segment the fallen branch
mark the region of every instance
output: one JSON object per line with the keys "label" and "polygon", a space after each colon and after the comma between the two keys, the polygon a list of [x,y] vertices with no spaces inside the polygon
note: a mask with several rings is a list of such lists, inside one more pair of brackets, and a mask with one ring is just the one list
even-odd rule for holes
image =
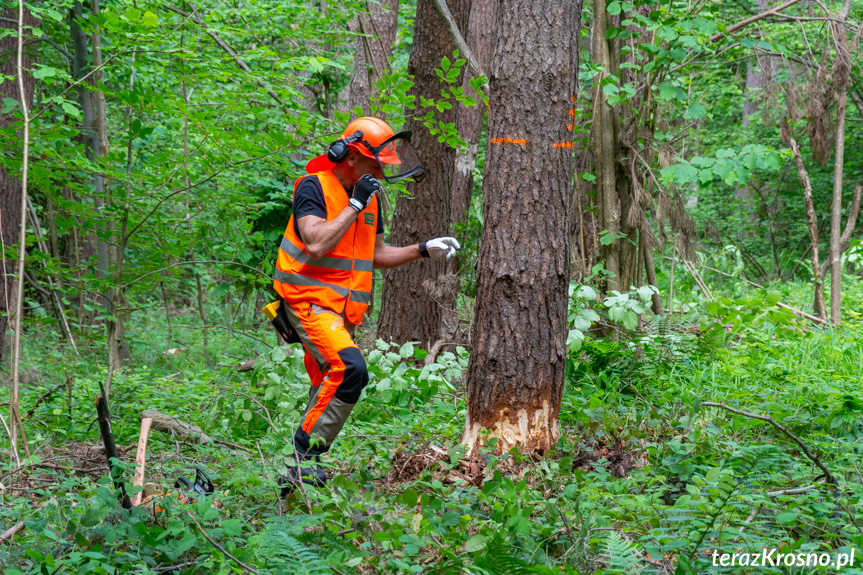
{"label": "fallen branch", "polygon": [[823,484],[818,483],[800,488],[794,488],[768,492],[765,494],[770,497],[774,497],[784,495],[792,495],[801,494],[813,490],[820,488]]}
{"label": "fallen branch", "polygon": [[[781,302],[777,302],[777,307],[784,308],[799,316],[817,323],[826,324],[827,321],[788,305]],[[701,266],[705,269],[730,278],[742,280],[759,289],[766,289],[765,287],[744,277],[739,277],[708,266]],[[667,255],[665,259],[670,259]]]}
{"label": "fallen branch", "polygon": [[777,422],[771,417],[738,410],[722,403],[708,402],[701,402],[700,405],[707,407],[716,407],[742,416],[767,422],[798,445],[805,455],[824,473],[825,483],[833,484],[835,487],[836,481],[833,475],[816,454],[811,451],[801,439],[792,433],[785,427]]}
{"label": "fallen branch", "polygon": [[156,410],[149,409],[140,412],[140,420],[152,419],[151,429],[163,432],[169,434],[173,437],[178,438],[200,444],[213,444],[227,447],[233,455],[238,455],[240,450],[251,453],[252,451],[242,446],[214,438],[203,431],[199,426],[185,422],[175,417],[159,412]]}
{"label": "fallen branch", "polygon": [[246,570],[257,575],[260,575],[258,571],[244,563],[224,549],[225,548],[214,541],[205,531],[196,519],[192,515],[187,512],[185,513],[196,525],[206,539],[213,545],[221,551],[224,555],[232,560]]}
{"label": "fallen branch", "polygon": [[151,428],[155,430],[170,434],[175,437],[200,444],[215,443],[214,439],[203,431],[200,427],[183,421],[170,415],[164,414],[155,410],[149,409],[140,412],[140,418],[142,422],[146,419],[151,419],[152,423]]}
{"label": "fallen branch", "polygon": [[8,540],[11,540],[14,536],[25,528],[25,523],[22,521],[0,534],[0,544]]}

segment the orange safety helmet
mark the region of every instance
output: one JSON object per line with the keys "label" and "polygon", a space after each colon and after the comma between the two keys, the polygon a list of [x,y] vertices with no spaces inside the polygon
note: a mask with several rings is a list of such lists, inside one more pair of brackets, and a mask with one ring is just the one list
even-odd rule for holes
{"label": "orange safety helmet", "polygon": [[410,143],[411,131],[403,131],[396,134],[385,121],[374,117],[361,117],[350,123],[346,128],[341,139],[331,143],[327,153],[311,160],[305,167],[308,173],[331,170],[335,165],[345,160],[350,149],[354,149],[361,154],[378,162],[384,175],[384,180],[393,183],[412,176],[418,182],[424,177],[424,171],[417,155]]}

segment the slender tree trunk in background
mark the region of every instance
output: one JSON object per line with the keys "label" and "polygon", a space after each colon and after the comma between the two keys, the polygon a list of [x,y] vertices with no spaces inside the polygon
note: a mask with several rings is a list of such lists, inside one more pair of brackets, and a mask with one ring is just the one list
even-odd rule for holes
{"label": "slender tree trunk in background", "polygon": [[606,34],[609,26],[607,13],[604,2],[594,2],[591,56],[593,64],[601,66],[600,76],[594,78],[594,88],[592,96],[594,108],[592,128],[593,153],[595,165],[598,224],[599,228],[615,238],[614,242],[600,247],[600,253],[605,261],[605,267],[610,275],[605,288],[609,291],[629,288],[620,284],[620,267],[619,248],[620,240],[616,239],[621,227],[620,207],[617,186],[617,170],[614,114],[600,86],[600,81],[606,76],[615,72]]}
{"label": "slender tree trunk in background", "polygon": [[802,158],[797,142],[791,138],[790,143],[798,173],[804,190],[804,199],[811,244],[810,250],[813,273],[813,286],[814,290],[813,307],[813,314],[824,320],[827,320],[821,269],[819,262],[818,225],[813,202],[811,184],[808,173],[803,163]]}
{"label": "slender tree trunk in background", "polygon": [[359,15],[356,22],[358,35],[354,48],[355,58],[353,74],[348,89],[348,104],[350,111],[359,106],[368,114],[370,99],[375,92],[374,83],[384,74],[389,72],[392,53],[397,31],[399,0],[382,0],[378,3],[366,0],[365,5],[367,11]]}
{"label": "slender tree trunk in background", "polygon": [[[15,277],[17,274],[16,259],[9,257],[8,250],[19,243],[18,236],[22,220],[21,207],[21,182],[19,173],[8,173],[0,166],[0,233],[5,252],[0,255],[3,259],[0,270],[3,279],[0,283],[0,359],[6,359],[6,344],[5,335],[9,325],[9,316],[14,313],[15,296],[18,283]],[[0,73],[13,78],[17,78],[17,35],[0,39]],[[18,82],[14,79],[5,81],[0,86],[0,99],[10,99],[20,103]],[[36,43],[27,47],[23,53],[22,66],[27,70],[31,69],[36,57]],[[23,76],[24,86],[28,109],[33,97],[35,79],[28,73]],[[13,113],[0,115],[0,130],[8,130],[14,123],[20,123]],[[14,22],[18,22],[18,11],[16,6],[0,12],[1,16]],[[25,8],[24,15],[24,26],[38,26],[38,20]],[[0,29],[17,29],[17,24],[0,19]]]}
{"label": "slender tree trunk in background", "polygon": [[[87,158],[90,162],[97,163],[100,157],[99,126],[94,92],[89,91],[83,84],[76,89],[79,104],[82,109],[81,135]],[[90,72],[89,53],[87,37],[79,25],[83,15],[82,5],[79,1],[70,10],[70,33],[74,50],[73,69],[73,80],[80,80]],[[95,254],[96,258],[95,267],[97,278],[107,278],[108,260],[108,244],[93,232],[80,235],[79,244],[75,249],[74,260],[86,262]],[[94,170],[91,177],[92,195],[94,212],[93,218],[103,213],[104,203],[104,178],[98,170]],[[105,310],[111,306],[106,297],[99,297],[99,304]],[[78,308],[82,310],[86,295],[83,296]],[[83,314],[79,323],[84,319]],[[77,230],[73,233],[78,234]]]}
{"label": "slender tree trunk in background", "polygon": [[[744,97],[743,116],[741,122],[742,126],[748,126],[751,122],[750,116],[758,112],[766,90],[770,84],[773,78],[774,58],[767,54],[752,50],[752,58],[748,60],[746,78],[744,88]],[[756,12],[762,13],[776,6],[771,0],[755,0]]]}
{"label": "slender tree trunk in background", "polygon": [[[845,27],[831,20],[837,53],[833,68],[834,94],[837,118],[835,136],[834,170],[832,202],[830,242],[831,277],[831,319],[834,326],[839,326],[841,322],[841,243],[842,228],[841,215],[843,187],[845,132],[845,119],[847,103],[847,89],[851,62]],[[846,0],[841,20],[847,19],[850,2]]]}
{"label": "slender tree trunk in background", "polygon": [[[398,198],[395,210],[390,241],[394,245],[411,245],[449,233],[452,210],[452,187],[456,151],[430,132],[422,123],[410,118],[404,128],[413,131],[412,142],[426,170],[426,175],[422,182],[407,184],[411,196]],[[427,292],[423,282],[435,282],[446,270],[446,261],[423,261],[418,263],[388,270],[384,276],[381,307],[378,326],[378,337],[395,342],[419,341],[428,349],[439,337],[442,316],[441,307]],[[431,0],[418,0],[413,48],[407,70],[416,79],[411,94],[428,98],[439,98],[442,85],[435,71],[444,55],[452,56],[453,44]],[[465,28],[469,17],[470,0],[458,0],[450,2],[449,7],[460,30]],[[435,115],[436,121],[456,122],[456,108]]]}
{"label": "slender tree trunk in background", "polygon": [[472,452],[483,443],[482,428],[498,440],[494,449],[502,453],[515,446],[527,452],[546,453],[559,438],[558,417],[565,377],[569,260],[569,218],[573,168],[569,111],[577,91],[578,49],[580,14],[565,0],[540,0],[532,2],[501,0],[497,5],[496,46],[490,69],[489,139],[484,177],[484,231],[477,267],[477,295],[467,382],[468,410],[463,441]]}
{"label": "slender tree trunk in background", "polygon": [[[456,128],[460,136],[468,145],[464,148],[456,151],[452,187],[452,197],[449,234],[458,237],[458,226],[466,221],[474,186],[473,172],[476,167],[483,122],[486,110],[479,95],[474,95],[479,105],[472,107],[457,106]],[[494,46],[495,4],[494,0],[472,0],[465,40],[481,68],[486,71],[490,64]],[[439,336],[441,341],[454,339],[459,327],[459,322],[457,298],[459,285],[458,270],[461,262],[458,255],[447,262],[447,271],[451,278],[447,283],[448,289],[443,290],[441,329]],[[474,76],[467,72],[463,76],[462,87],[465,94],[473,94],[469,81]]]}
{"label": "slender tree trunk in background", "polygon": [[[184,196],[187,229],[192,234],[191,213],[189,198],[191,191],[191,184],[188,167],[189,148],[188,150],[189,132],[188,112],[184,115],[183,132],[183,150],[184,156],[183,160],[185,175],[185,188],[190,191]],[[202,320],[203,332],[203,350],[206,363],[209,366],[209,358],[208,349],[209,343],[207,326],[208,322],[205,307],[205,293],[197,267],[193,267],[192,272],[195,276],[198,310]],[[189,107],[190,97],[185,80],[181,81],[182,94],[187,111]],[[189,261],[195,261],[193,247],[189,247]],[[181,73],[185,78],[185,60],[181,60]],[[185,19],[183,25],[183,32],[180,43],[183,47],[185,36]],[[186,8],[184,1],[184,9]]]}

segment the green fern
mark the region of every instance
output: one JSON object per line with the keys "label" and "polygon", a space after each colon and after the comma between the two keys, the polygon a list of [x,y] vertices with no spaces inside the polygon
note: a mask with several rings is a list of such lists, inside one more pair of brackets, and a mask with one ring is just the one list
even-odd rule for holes
{"label": "green fern", "polygon": [[608,532],[608,534],[604,541],[602,556],[603,561],[608,565],[607,571],[611,573],[617,573],[623,575],[636,575],[642,572],[644,568],[640,561],[637,550],[634,544],[628,541],[617,531],[613,530]]}
{"label": "green fern", "polygon": [[250,540],[250,544],[257,547],[256,554],[259,560],[279,574],[317,575],[330,574],[331,570],[329,564],[319,554],[308,547],[298,538],[302,533],[303,528],[309,521],[286,518],[269,524],[261,533]]}

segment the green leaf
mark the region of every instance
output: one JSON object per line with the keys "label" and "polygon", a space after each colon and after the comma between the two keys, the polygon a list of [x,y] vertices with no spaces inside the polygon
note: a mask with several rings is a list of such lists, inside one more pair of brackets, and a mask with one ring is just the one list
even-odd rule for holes
{"label": "green leaf", "polygon": [[414,353],[414,342],[408,342],[401,346],[399,353],[401,357],[406,359],[412,357]]}
{"label": "green leaf", "polygon": [[797,514],[794,512],[784,512],[777,515],[776,519],[778,523],[787,524],[793,522],[797,519]]}
{"label": "green leaf", "polygon": [[125,13],[125,18],[130,22],[134,23],[138,22],[141,18],[141,12],[136,8],[131,6],[126,8]]}
{"label": "green leaf", "polygon": [[389,541],[393,539],[393,534],[388,531],[379,531],[372,536],[372,539],[379,542]]}
{"label": "green leaf", "polygon": [[469,538],[465,545],[465,552],[471,553],[479,551],[483,549],[486,545],[488,540],[488,536],[481,534],[476,534]]}
{"label": "green leaf", "polygon": [[698,102],[693,102],[687,109],[684,115],[685,118],[695,120],[702,118],[706,113],[705,108]]}
{"label": "green leaf", "polygon": [[149,27],[154,27],[158,26],[158,16],[154,13],[150,11],[146,11],[143,16],[142,25]]}
{"label": "green leaf", "polygon": [[444,56],[442,59],[441,64],[441,69],[445,72],[449,70],[451,66],[451,63],[448,57]]}
{"label": "green leaf", "polygon": [[461,516],[456,510],[450,510],[445,513],[441,522],[442,526],[456,526],[460,524]]}
{"label": "green leaf", "polygon": [[54,76],[60,71],[50,66],[42,66],[35,71],[34,71],[32,75],[35,79],[39,80],[43,80],[46,78]]}

